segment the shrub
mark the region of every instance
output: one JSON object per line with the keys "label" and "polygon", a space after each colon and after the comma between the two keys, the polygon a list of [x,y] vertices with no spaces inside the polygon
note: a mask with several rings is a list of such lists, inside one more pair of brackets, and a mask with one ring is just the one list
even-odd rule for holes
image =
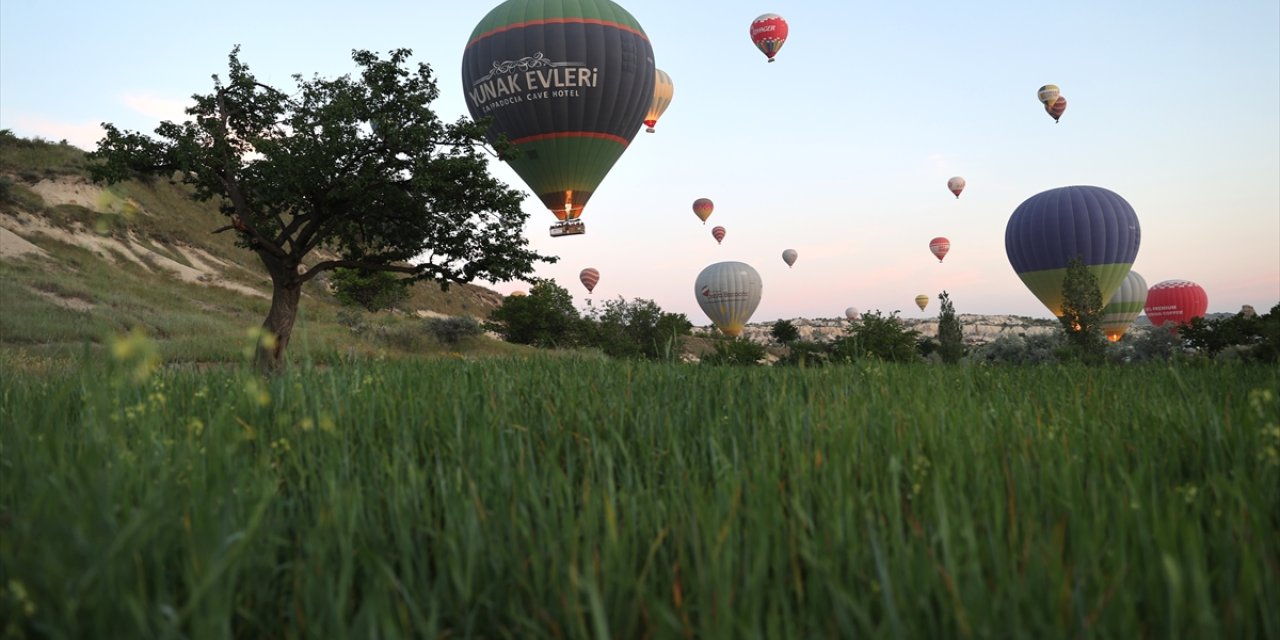
{"label": "shrub", "polygon": [[793,323],[787,320],[780,319],[773,324],[770,331],[770,335],[777,343],[785,345],[792,343],[799,339],[799,331]]}
{"label": "shrub", "polygon": [[850,323],[846,330],[848,335],[833,341],[832,356],[834,360],[845,362],[870,358],[893,362],[908,362],[918,359],[917,350],[918,332],[907,328],[898,320],[896,311],[886,315],[877,310],[864,313],[859,323]]}
{"label": "shrub", "polygon": [[737,338],[717,340],[714,345],[714,352],[701,358],[701,362],[714,365],[735,365],[746,366],[759,365],[764,358],[766,351],[764,346],[753,342],[745,338],[739,337]]}
{"label": "shrub", "polygon": [[534,283],[527,295],[506,297],[502,305],[491,313],[486,327],[502,336],[505,341],[541,347],[572,346],[577,343],[582,332],[582,322],[568,291],[551,280],[540,280]]}
{"label": "shrub", "polygon": [[447,345],[456,345],[465,339],[479,335],[484,332],[481,324],[475,319],[469,316],[458,316],[443,318],[431,318],[426,321],[426,329],[439,343]]}
{"label": "shrub", "polygon": [[653,301],[641,299],[629,302],[624,299],[605,302],[602,308],[584,321],[582,342],[586,345],[596,347],[608,356],[627,358],[670,359],[676,354],[680,337],[691,334],[692,325],[684,314],[666,313]]}
{"label": "shrub", "polygon": [[1015,364],[1019,365],[1052,364],[1058,362],[1058,353],[1063,341],[1060,333],[1037,335],[1009,335],[1001,336],[989,343],[972,350],[969,355],[970,361],[986,364]]}
{"label": "shrub", "polygon": [[787,345],[788,349],[786,354],[775,363],[778,366],[787,366],[810,367],[823,366],[829,363],[831,358],[829,345],[817,342],[796,340]]}

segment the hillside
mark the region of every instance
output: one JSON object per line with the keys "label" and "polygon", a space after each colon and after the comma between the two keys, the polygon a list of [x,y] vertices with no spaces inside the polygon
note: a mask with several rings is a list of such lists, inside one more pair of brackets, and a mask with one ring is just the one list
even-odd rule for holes
{"label": "hillside", "polygon": [[[111,334],[139,327],[160,341],[162,354],[170,360],[220,360],[239,351],[247,330],[260,324],[268,308],[270,285],[254,254],[235,245],[233,235],[211,233],[226,222],[213,204],[191,201],[188,188],[175,181],[131,182],[105,187],[87,181],[84,152],[69,145],[19,139],[0,135],[0,348],[19,348],[46,353],[78,352],[86,342],[99,345]],[[327,355],[430,350],[417,335],[421,317],[466,315],[482,320],[501,303],[502,295],[480,286],[454,285],[446,293],[433,283],[417,284],[401,312],[361,315],[339,306],[322,277],[306,285],[295,343]]]}

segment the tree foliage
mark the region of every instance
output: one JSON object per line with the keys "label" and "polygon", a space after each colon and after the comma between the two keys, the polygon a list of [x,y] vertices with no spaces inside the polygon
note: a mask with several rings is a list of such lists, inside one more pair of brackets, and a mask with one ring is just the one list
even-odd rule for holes
{"label": "tree foliage", "polygon": [[624,299],[605,301],[602,309],[586,319],[587,323],[584,339],[584,345],[597,347],[610,357],[657,359],[672,359],[678,352],[679,338],[691,334],[692,325],[685,315],[665,312],[652,300],[639,299],[629,302]]}
{"label": "tree foliage", "polygon": [[1225,317],[1210,319],[1195,317],[1188,323],[1180,326],[1178,333],[1186,345],[1210,356],[1215,356],[1230,351],[1243,359],[1272,363],[1280,361],[1280,302],[1265,315],[1239,313]]}
{"label": "tree foliage", "polygon": [[[184,123],[161,122],[153,137],[104,124],[106,135],[93,154],[92,178],[110,183],[145,176],[176,177],[192,187],[195,199],[215,201],[230,223],[217,231],[235,231],[242,246],[257,253],[273,284],[273,303],[263,324],[265,339],[259,346],[259,363],[266,368],[279,368],[296,316],[302,284],[327,270],[342,268],[394,272],[409,280],[432,280],[443,286],[477,280],[504,281],[528,277],[536,261],[555,261],[529,250],[521,232],[528,215],[519,207],[524,195],[490,176],[485,155],[485,123],[440,121],[429,105],[440,95],[429,65],[409,66],[410,50],[394,50],[385,59],[365,50],[352,53],[359,75],[330,78],[294,76],[295,87],[288,92],[259,82],[239,57],[238,47],[230,53],[226,82],[214,75],[212,92],[195,96]],[[332,255],[306,262],[322,249]]]}
{"label": "tree foliage", "polygon": [[945,363],[958,363],[965,354],[962,327],[948,293],[944,290],[938,297],[940,301],[940,308],[937,339],[938,345],[937,352]]}
{"label": "tree foliage", "polygon": [[744,337],[726,338],[715,339],[712,353],[704,355],[700,360],[703,364],[718,365],[753,366],[760,364],[766,355],[765,347]]}
{"label": "tree foliage", "polygon": [[527,295],[506,297],[502,305],[490,314],[488,326],[509,342],[547,348],[573,346],[578,343],[582,324],[580,315],[574,306],[571,294],[553,280],[539,280],[534,282]]}
{"label": "tree foliage", "polygon": [[394,308],[410,297],[407,281],[390,272],[340,268],[334,270],[330,280],[335,296],[340,303],[346,306],[359,306],[371,312]]}
{"label": "tree foliage", "polygon": [[792,343],[799,339],[799,330],[790,320],[779,319],[771,326],[770,333],[771,337],[779,344],[787,345]]}
{"label": "tree foliage", "polygon": [[917,346],[918,332],[905,327],[897,317],[896,311],[886,315],[877,310],[862,314],[860,322],[850,323],[846,329],[847,335],[834,341],[832,347],[832,357],[837,361],[850,361],[870,358],[894,362],[909,362],[917,359]]}
{"label": "tree foliage", "polygon": [[1062,286],[1062,315],[1058,318],[1065,332],[1069,355],[1086,362],[1100,362],[1106,351],[1107,343],[1102,327],[1104,304],[1097,279],[1084,263],[1082,258],[1078,256],[1068,263]]}

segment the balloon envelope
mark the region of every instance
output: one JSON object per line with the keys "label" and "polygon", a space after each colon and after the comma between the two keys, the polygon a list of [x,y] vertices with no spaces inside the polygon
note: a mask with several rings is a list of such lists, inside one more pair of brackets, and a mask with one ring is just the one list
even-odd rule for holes
{"label": "balloon envelope", "polygon": [[857,320],[860,316],[859,310],[855,307],[850,307],[846,308],[845,312],[845,316],[847,320],[852,321]]}
{"label": "balloon envelope", "polygon": [[1078,255],[1096,278],[1104,302],[1109,300],[1130,270],[1137,254],[1141,238],[1140,226],[1134,209],[1119,195],[1104,188],[1092,186],[1069,186],[1049,190],[1031,197],[1017,207],[1007,223],[1005,239],[1006,253],[1012,267],[1027,287],[1056,316],[1061,316],[1062,285],[1068,263]]}
{"label": "balloon envelope", "polygon": [[915,299],[915,301],[921,311],[922,311],[926,308],[928,304],[930,299],[928,295],[924,294],[919,294]]}
{"label": "balloon envelope", "polygon": [[769,62],[774,62],[774,57],[783,45],[788,37],[789,29],[787,22],[779,15],[772,13],[767,13],[759,16],[752,23],[750,29],[750,36],[752,41],[759,50],[767,56]]}
{"label": "balloon envelope", "polygon": [[966,182],[963,177],[956,176],[949,179],[947,183],[947,188],[956,196],[957,200],[966,185]]}
{"label": "balloon envelope", "polygon": [[1044,105],[1046,112],[1057,122],[1064,113],[1067,106],[1067,100],[1063,97],[1059,96],[1053,103]]}
{"label": "balloon envelope", "polygon": [[1108,339],[1114,342],[1122,337],[1134,321],[1143,311],[1148,294],[1147,282],[1138,272],[1130,270],[1103,310],[1101,326]]}
{"label": "balloon envelope", "polygon": [[798,257],[798,252],[793,249],[788,249],[783,251],[782,256],[783,260],[789,267],[794,265]]}
{"label": "balloon envelope", "polygon": [[520,154],[507,162],[559,220],[575,219],[637,133],[654,96],[655,70],[651,43],[638,22],[626,10],[609,0],[578,0],[570,3],[551,0],[507,0],[490,11],[476,26],[463,52],[462,79],[465,98],[472,119],[491,118],[490,140],[505,135]]}
{"label": "balloon envelope", "polygon": [[1045,105],[1050,105],[1054,103],[1060,95],[1060,91],[1058,85],[1048,84],[1043,86],[1038,90],[1037,95],[1040,102]]}
{"label": "balloon envelope", "polygon": [[716,240],[719,245],[721,243],[726,234],[726,229],[722,226],[717,226],[712,229],[712,235]]}
{"label": "balloon envelope", "polygon": [[1207,310],[1208,300],[1206,292],[1196,283],[1184,280],[1167,280],[1156,284],[1149,289],[1144,308],[1147,316],[1155,327],[1170,324],[1174,326],[1189,323],[1194,317],[1203,317]]}
{"label": "balloon envelope", "polygon": [[695,297],[701,309],[724,334],[733,337],[739,336],[759,304],[762,290],[762,281],[757,271],[746,263],[729,261],[712,264],[701,271],[695,280],[694,289]]}
{"label": "balloon envelope", "polygon": [[667,73],[659,69],[655,69],[655,81],[654,94],[647,113],[643,122],[648,133],[654,133],[656,124],[671,102],[674,94],[674,87],[670,77]]}
{"label": "balloon envelope", "polygon": [[935,237],[930,242],[929,246],[931,253],[939,259],[940,264],[949,251],[950,247],[950,241],[944,237]]}
{"label": "balloon envelope", "polygon": [[705,223],[714,210],[714,204],[709,198],[699,198],[693,202],[692,208],[696,216]]}
{"label": "balloon envelope", "polygon": [[594,268],[585,268],[580,273],[580,280],[590,294],[594,289],[598,283],[600,275],[598,270]]}

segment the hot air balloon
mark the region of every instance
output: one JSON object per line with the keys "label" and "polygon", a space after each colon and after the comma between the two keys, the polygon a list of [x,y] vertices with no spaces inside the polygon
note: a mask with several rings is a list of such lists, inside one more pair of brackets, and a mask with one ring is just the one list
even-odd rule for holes
{"label": "hot air balloon", "polygon": [[850,307],[846,308],[845,312],[845,316],[847,320],[851,321],[855,321],[859,319],[860,315],[859,310],[855,307]]}
{"label": "hot air balloon", "polygon": [[1135,319],[1142,313],[1148,294],[1147,284],[1144,279],[1138,272],[1130,270],[1103,310],[1101,326],[1107,338],[1113,342],[1119,341]]}
{"label": "hot air balloon", "polygon": [[518,291],[514,291],[510,294],[510,297],[523,297],[527,296],[527,292],[520,290],[516,290]]}
{"label": "hot air balloon", "polygon": [[938,258],[940,264],[949,251],[950,247],[950,241],[944,237],[935,237],[930,241],[929,248],[933,255]]}
{"label": "hot air balloon", "polygon": [[721,243],[726,234],[726,229],[722,226],[717,226],[712,229],[712,235],[716,240],[719,245]]}
{"label": "hot air balloon", "polygon": [[929,302],[930,298],[927,294],[920,294],[915,298],[915,302],[918,306],[922,312],[927,306]]}
{"label": "hot air balloon", "polygon": [[749,265],[741,262],[720,262],[709,266],[702,270],[695,281],[694,294],[701,309],[726,336],[735,337],[740,335],[745,325],[759,304],[762,290],[762,281],[757,271]]}
{"label": "hot air balloon", "polygon": [[473,119],[491,118],[490,140],[505,136],[520,153],[508,163],[560,222],[552,227],[552,236],[579,234],[585,230],[579,219],[585,205],[637,133],[654,96],[655,70],[651,43],[638,22],[626,10],[609,0],[579,0],[571,3],[542,0],[507,0],[490,11],[475,27],[463,52],[462,79],[466,103]]}
{"label": "hot air balloon", "polygon": [[1110,190],[1093,186],[1069,186],[1049,190],[1031,197],[1018,206],[1007,223],[1005,240],[1006,252],[1011,265],[1022,281],[1055,316],[1061,317],[1062,285],[1068,263],[1078,255],[1096,278],[1103,301],[1110,299],[1131,268],[1140,245],[1141,235],[1138,218],[1129,203]]}
{"label": "hot air balloon", "polygon": [[782,256],[783,260],[789,267],[793,266],[796,261],[798,257],[797,251],[793,249],[788,249],[783,251]]}
{"label": "hot air balloon", "polygon": [[1067,98],[1059,96],[1053,104],[1046,104],[1045,109],[1048,114],[1053,117],[1056,124],[1064,113],[1067,106]]}
{"label": "hot air balloon", "polygon": [[667,73],[659,69],[655,69],[655,84],[653,97],[643,123],[646,127],[646,132],[655,133],[654,127],[673,99],[674,87],[670,77]]}
{"label": "hot air balloon", "polygon": [[1047,106],[1052,104],[1056,101],[1060,94],[1058,85],[1048,84],[1041,87],[1040,88],[1037,93],[1038,100],[1043,104]]}
{"label": "hot air balloon", "polygon": [[705,223],[714,210],[714,204],[709,198],[700,198],[695,200],[692,206],[695,215]]}
{"label": "hot air balloon", "polygon": [[1144,308],[1146,314],[1154,326],[1170,324],[1175,332],[1180,325],[1189,323],[1194,317],[1203,317],[1207,310],[1208,300],[1206,292],[1196,283],[1184,280],[1166,280],[1153,285],[1148,292]]}
{"label": "hot air balloon", "polygon": [[590,294],[592,293],[599,280],[600,276],[599,271],[594,268],[585,268],[580,273],[580,280]]}
{"label": "hot air balloon", "polygon": [[766,13],[758,17],[752,22],[750,30],[751,40],[760,51],[766,55],[770,63],[775,62],[774,57],[787,39],[789,30],[787,22],[779,15],[772,13]]}
{"label": "hot air balloon", "polygon": [[949,179],[947,183],[947,187],[956,197],[958,199],[966,184],[966,182],[963,177],[956,176]]}

